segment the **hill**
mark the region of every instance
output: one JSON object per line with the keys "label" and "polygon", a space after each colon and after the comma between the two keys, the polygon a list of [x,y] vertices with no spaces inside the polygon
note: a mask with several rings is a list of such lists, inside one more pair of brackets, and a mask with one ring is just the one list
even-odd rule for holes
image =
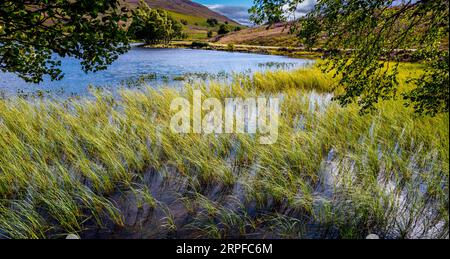
{"label": "hill", "polygon": [[[185,30],[187,32],[189,39],[195,40],[202,39],[207,39],[207,35],[208,31],[213,31],[216,35],[221,23],[227,23],[235,27],[245,27],[225,16],[214,11],[203,5],[187,0],[144,0],[151,8],[166,10],[176,19],[184,24]],[[212,19],[211,18],[216,20],[220,23],[212,27],[207,23],[207,19]],[[130,5],[135,6],[139,3],[139,0],[126,0]]]}
{"label": "hill", "polygon": [[[224,22],[226,21],[230,23],[237,23],[225,16],[213,11],[207,7],[203,5],[187,0],[144,0],[151,8],[162,9],[173,12],[189,16],[205,18],[215,18],[220,22]],[[137,5],[139,2],[139,0],[128,0],[127,2],[132,3],[130,4]]]}
{"label": "hill", "polygon": [[247,28],[240,31],[233,32],[222,36],[217,36],[210,41],[222,44],[242,44],[249,45],[268,46],[291,47],[300,47],[298,40],[295,35],[289,34],[289,24],[285,23],[280,23],[272,25],[268,28],[265,26],[251,28]]}

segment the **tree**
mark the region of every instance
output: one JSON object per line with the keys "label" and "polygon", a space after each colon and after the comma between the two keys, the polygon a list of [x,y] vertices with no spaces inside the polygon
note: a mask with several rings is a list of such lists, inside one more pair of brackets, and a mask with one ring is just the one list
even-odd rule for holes
{"label": "tree", "polygon": [[145,1],[141,0],[139,6],[133,12],[133,19],[128,32],[135,38],[139,40],[144,40],[146,44],[155,44],[162,43],[167,44],[175,38],[183,38],[183,31],[182,24],[170,16],[167,12],[162,10],[152,9],[147,5]]}
{"label": "tree", "polygon": [[218,25],[218,23],[219,23],[217,19],[213,18],[209,18],[208,20],[207,18],[207,23],[210,27],[214,27]]}
{"label": "tree", "polygon": [[188,36],[187,35],[183,33],[183,28],[181,23],[177,21],[171,16],[166,12],[164,11],[166,19],[165,25],[166,29],[165,43],[167,44],[171,42],[173,39],[178,38],[185,38]]}
{"label": "tree", "polygon": [[38,83],[43,80],[43,76],[48,75],[53,80],[61,79],[63,75],[59,67],[61,63],[59,59],[63,57],[73,57],[81,60],[82,69],[86,72],[91,71],[96,71],[104,69],[121,55],[128,50],[129,46],[125,30],[128,10],[120,5],[119,0],[80,0],[76,1],[64,0],[1,0],[0,5],[0,71],[15,73],[26,81]]}
{"label": "tree", "polygon": [[228,33],[232,31],[231,30],[229,26],[230,25],[225,24],[221,24],[219,29],[218,32],[219,35],[223,35]]}
{"label": "tree", "polygon": [[[294,29],[305,44],[309,47],[321,47],[326,50],[327,58],[323,66],[325,71],[333,71],[339,78],[339,84],[344,87],[344,92],[335,98],[343,105],[357,102],[363,111],[373,109],[380,100],[392,99],[398,95],[399,88],[398,79],[398,61],[402,60],[398,52],[408,52],[428,64],[428,68],[423,76],[415,80],[415,88],[402,93],[406,105],[412,105],[418,113],[433,115],[449,111],[449,53],[448,46],[444,48],[442,42],[448,42],[449,24],[449,0],[405,0],[401,1],[387,0],[319,0],[313,9],[305,16],[297,19],[298,22]],[[255,6],[251,9],[253,21],[260,23],[271,23],[275,21],[286,20],[297,12],[297,6],[305,0],[255,0]]]}
{"label": "tree", "polygon": [[188,25],[188,21],[184,19],[181,19],[180,21],[183,25],[187,26]]}
{"label": "tree", "polygon": [[213,30],[212,32],[211,30],[207,32],[207,37],[209,38],[213,37]]}

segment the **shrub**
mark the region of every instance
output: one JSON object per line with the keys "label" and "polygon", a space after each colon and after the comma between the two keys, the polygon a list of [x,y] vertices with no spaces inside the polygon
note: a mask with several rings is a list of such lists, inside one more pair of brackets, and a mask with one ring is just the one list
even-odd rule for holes
{"label": "shrub", "polygon": [[211,18],[207,19],[207,22],[210,27],[214,27],[218,25],[218,20],[214,18]]}
{"label": "shrub", "polygon": [[219,35],[223,35],[228,33],[231,32],[230,27],[226,24],[222,24],[219,29],[218,33]]}
{"label": "shrub", "polygon": [[192,41],[191,47],[196,48],[204,48],[209,47],[209,43],[205,42],[198,42],[194,41],[193,43]]}

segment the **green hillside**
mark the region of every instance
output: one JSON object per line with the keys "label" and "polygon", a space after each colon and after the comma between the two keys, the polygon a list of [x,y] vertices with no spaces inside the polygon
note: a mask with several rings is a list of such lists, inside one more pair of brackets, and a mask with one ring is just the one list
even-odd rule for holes
{"label": "green hillside", "polygon": [[[212,31],[214,36],[216,36],[221,24],[228,23],[232,32],[236,27],[245,28],[245,26],[241,25],[225,16],[213,11],[205,6],[191,1],[185,0],[144,0],[151,8],[164,10],[170,13],[172,17],[179,21],[183,24],[184,30],[187,34],[189,40],[202,40],[207,39],[208,31]],[[207,22],[208,19],[215,19],[218,23],[214,26],[210,26]],[[132,6],[136,6],[139,2],[139,0],[126,0]]]}
{"label": "green hillside", "polygon": [[[170,15],[183,24],[184,30],[188,35],[188,39],[194,40],[198,40],[207,39],[207,35],[208,31],[213,31],[213,36],[217,35],[217,32],[222,22],[220,22],[214,27],[210,26],[207,22],[207,18],[189,15],[166,10]],[[228,23],[232,29],[237,27],[244,28],[246,27],[235,22],[228,22]]]}

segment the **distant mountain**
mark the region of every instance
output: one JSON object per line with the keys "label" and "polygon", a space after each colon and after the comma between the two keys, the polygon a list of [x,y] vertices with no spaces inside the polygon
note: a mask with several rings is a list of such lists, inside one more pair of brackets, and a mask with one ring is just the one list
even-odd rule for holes
{"label": "distant mountain", "polygon": [[[208,19],[209,18],[214,18],[221,22],[226,22],[237,24],[236,22],[223,15],[213,11],[207,7],[203,5],[187,0],[144,0],[151,8],[162,9],[190,16],[199,17]],[[125,1],[136,6],[139,2],[139,0],[127,0]]]}

